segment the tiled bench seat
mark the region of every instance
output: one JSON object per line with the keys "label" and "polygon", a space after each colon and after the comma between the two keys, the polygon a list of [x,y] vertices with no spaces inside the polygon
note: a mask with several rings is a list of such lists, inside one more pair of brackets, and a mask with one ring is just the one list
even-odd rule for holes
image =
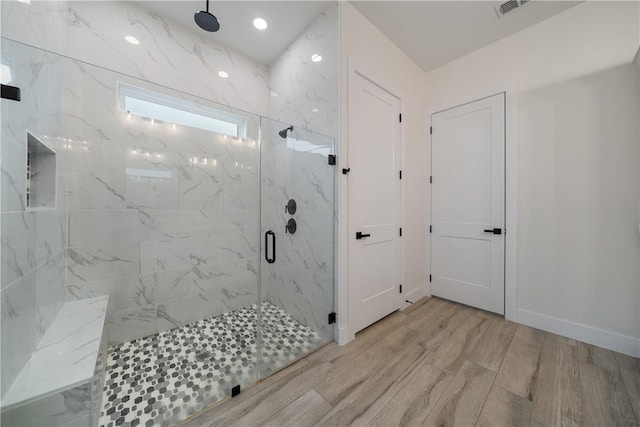
{"label": "tiled bench seat", "polygon": [[93,426],[97,425],[101,403],[107,340],[104,333],[108,302],[108,297],[99,297],[65,303],[31,356],[2,399],[2,424],[14,426]]}

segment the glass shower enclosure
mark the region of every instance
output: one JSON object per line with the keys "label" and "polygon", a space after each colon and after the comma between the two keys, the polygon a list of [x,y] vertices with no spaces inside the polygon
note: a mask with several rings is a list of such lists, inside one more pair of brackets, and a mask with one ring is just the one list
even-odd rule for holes
{"label": "glass shower enclosure", "polygon": [[2,422],[8,425],[146,425],[173,425],[213,403],[232,396],[333,339],[334,273],[334,168],[329,162],[334,150],[333,138],[2,38],[2,65],[10,70],[11,79],[2,84],[20,88],[21,99],[2,99],[1,203],[2,279]]}

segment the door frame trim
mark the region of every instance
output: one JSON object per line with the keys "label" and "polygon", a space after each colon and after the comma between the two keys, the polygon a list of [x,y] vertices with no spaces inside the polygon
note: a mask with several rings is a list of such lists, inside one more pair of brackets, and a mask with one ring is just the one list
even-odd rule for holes
{"label": "door frame trim", "polygon": [[[466,96],[456,102],[449,102],[445,105],[441,105],[428,111],[427,119],[429,126],[433,125],[433,115],[445,111],[489,98],[497,95],[504,94],[505,158],[505,210],[504,214],[505,222],[504,285],[504,303],[505,319],[517,322],[517,136],[515,132],[515,128],[510,121],[517,117],[515,90],[508,88],[501,88],[494,91],[477,96]],[[429,216],[426,226],[426,231],[428,238],[428,250],[426,263],[429,267],[425,281],[429,289],[429,295],[431,295],[431,284],[428,277],[431,273],[432,245],[432,234],[428,232],[431,222],[433,205],[431,187],[429,183],[427,202],[427,212]],[[429,170],[429,175],[432,176],[433,165],[432,150],[433,139],[432,134],[427,134],[429,147],[427,151]]]}

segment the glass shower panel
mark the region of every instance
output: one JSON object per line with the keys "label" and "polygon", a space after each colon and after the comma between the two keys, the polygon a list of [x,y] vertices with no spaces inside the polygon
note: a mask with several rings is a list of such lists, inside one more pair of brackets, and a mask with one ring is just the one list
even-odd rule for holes
{"label": "glass shower panel", "polygon": [[334,166],[329,164],[329,156],[334,154],[334,143],[332,138],[270,119],[261,118],[261,219],[262,245],[260,343],[260,376],[264,377],[332,340],[334,336],[333,325],[328,322],[334,306]]}
{"label": "glass shower panel", "polygon": [[[14,389],[24,389],[21,372],[64,306],[109,295],[106,329],[110,343],[104,384],[77,395],[104,402],[100,424],[153,420],[155,425],[175,424],[214,402],[231,396],[234,386],[245,388],[257,381],[257,313],[260,248],[259,219],[259,117],[194,96],[2,38],[2,65],[11,71],[11,83],[22,90],[22,101],[2,100],[2,354],[3,400]],[[43,421],[30,418],[33,424],[59,424],[44,410],[48,407],[37,394],[29,397],[37,411],[22,406],[15,419],[42,415]],[[33,170],[54,164],[55,187],[38,182]],[[55,415],[76,409],[50,406]],[[58,371],[58,365],[44,366],[43,372]],[[127,111],[126,105],[136,105],[136,111]],[[11,415],[3,407],[3,421]],[[223,130],[211,132],[212,123]],[[35,390],[47,387],[42,381]]]}

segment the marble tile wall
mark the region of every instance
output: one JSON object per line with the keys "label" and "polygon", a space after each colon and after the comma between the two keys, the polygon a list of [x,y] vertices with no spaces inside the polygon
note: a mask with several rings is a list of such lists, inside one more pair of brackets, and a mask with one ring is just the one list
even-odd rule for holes
{"label": "marble tile wall", "polygon": [[[269,100],[269,117],[287,123],[302,127],[337,139],[339,135],[339,74],[340,70],[339,15],[338,2],[330,3],[325,10],[282,54],[269,68],[269,86],[271,93]],[[311,58],[314,54],[322,57],[321,62],[313,62]]]}
{"label": "marble tile wall", "polygon": [[0,254],[1,272],[1,310],[2,394],[7,390],[56,316],[65,299],[64,286],[65,251],[67,236],[66,208],[64,194],[65,182],[61,173],[54,177],[56,191],[48,196],[56,199],[56,208],[28,209],[26,205],[26,170],[27,130],[42,137],[58,132],[61,122],[58,114],[63,96],[61,91],[63,76],[62,63],[40,52],[29,52],[12,48],[2,40],[2,64],[9,66],[12,71],[11,80],[6,83],[22,87],[22,101],[1,100],[1,144],[0,167],[2,178],[0,182],[1,250]]}
{"label": "marble tile wall", "polygon": [[2,424],[16,427],[51,426],[97,426],[97,423],[91,423],[92,415],[91,388],[89,383],[86,383],[66,391],[55,394],[6,412],[2,414]]}
{"label": "marble tile wall", "polygon": [[[33,2],[2,1],[3,64],[10,62],[16,85],[23,87],[24,102],[2,106],[2,312],[8,319],[3,335],[3,384],[18,369],[61,304],[64,290],[69,300],[111,294],[109,329],[111,342],[125,341],[251,304],[256,298],[262,236],[259,224],[259,182],[258,117],[248,114],[248,137],[241,140],[127,116],[115,107],[115,86],[119,80],[191,101],[214,105],[188,93],[260,114],[270,115],[317,132],[338,136],[338,7],[331,6],[269,69],[241,55],[196,36],[128,2]],[[291,163],[278,169],[280,177],[269,177],[272,192],[263,191],[275,213],[270,222],[282,232],[285,196],[295,195],[300,202],[298,235],[280,238],[282,259],[290,260],[267,274],[271,283],[263,294],[315,329],[327,331],[326,312],[333,304],[333,179],[327,174],[326,156],[288,149]],[[25,150],[24,129],[29,129],[58,152],[57,210],[28,212],[24,206],[24,170],[19,161]],[[222,63],[231,76],[228,80],[209,77]],[[130,46],[121,37],[134,31],[142,45]],[[310,51],[323,55],[321,63],[310,62]],[[4,339],[12,340],[17,345],[4,345]],[[52,51],[47,53],[24,44]]]}
{"label": "marble tile wall", "polygon": [[[215,42],[204,32],[200,33],[185,29],[168,19],[137,5],[133,2],[119,1],[42,1],[20,2],[16,0],[3,0],[2,15],[2,37],[20,42],[115,71],[258,114],[268,115],[268,68],[237,52]],[[141,42],[137,47],[124,41],[125,35],[133,35]],[[221,69],[228,71],[230,78],[220,79],[216,73]]]}
{"label": "marble tile wall", "polygon": [[[270,68],[269,81],[271,91],[269,116],[283,123],[267,120],[263,130],[264,139],[262,156],[263,230],[274,229],[278,240],[278,260],[272,265],[263,261],[262,280],[263,297],[283,308],[297,320],[312,328],[328,340],[333,339],[333,328],[327,324],[327,316],[334,308],[334,259],[335,245],[334,222],[335,216],[334,179],[336,167],[327,164],[327,154],[338,152],[333,148],[339,137],[339,20],[337,3],[331,3],[318,19],[296,39]],[[285,234],[284,225],[292,216],[299,226],[294,236]],[[285,214],[284,207],[290,197],[298,203],[298,210],[293,216]],[[291,138],[284,140],[278,136],[278,131],[290,124],[295,128]],[[322,56],[322,62],[313,62],[310,58],[316,54]]]}
{"label": "marble tile wall", "polygon": [[[124,341],[255,302],[258,265],[258,173],[257,118],[249,118],[249,139],[241,141],[220,137],[211,142],[211,135],[178,128],[169,130],[132,117],[124,122],[112,104],[116,87],[112,69],[140,79],[120,75],[118,80],[144,86],[144,79],[257,113],[268,114],[267,67],[184,29],[134,4],[123,2],[30,2],[5,1],[2,10],[2,37],[79,59],[64,63],[64,84],[47,82],[44,74],[34,76],[34,81],[64,90],[56,113],[48,121],[57,119],[58,131],[42,132],[59,151],[62,185],[58,188],[69,208],[63,223],[69,224],[66,277],[68,298],[82,298],[106,294],[114,296],[109,321],[112,342]],[[22,203],[16,191],[5,191],[5,187],[24,188],[23,172],[10,170],[15,181],[3,180],[2,202],[9,209]],[[3,158],[15,158],[24,150],[23,145],[3,141]],[[160,179],[125,173],[134,169],[157,170],[170,174],[170,178]],[[3,119],[12,124],[25,116],[3,108]],[[227,80],[209,77],[221,66],[231,74]],[[134,34],[142,43],[135,47],[123,41],[124,34]],[[19,248],[22,264],[35,262],[27,249]],[[15,214],[2,223],[8,229],[21,219]],[[32,66],[32,51],[16,48]],[[3,274],[14,280],[17,269],[3,268]],[[30,75],[33,68],[13,71],[16,76]],[[3,162],[6,169],[17,168],[15,162]],[[19,228],[13,228],[13,236],[25,237]],[[183,93],[160,89],[181,98]],[[2,235],[10,245],[11,232]],[[43,128],[41,114],[36,126]]]}
{"label": "marble tile wall", "polygon": [[[35,61],[58,64],[64,76],[58,86],[63,88],[57,108],[58,129],[39,128],[38,134],[58,152],[60,209],[53,211],[23,212],[3,211],[3,284],[16,282],[25,272],[43,263],[46,257],[63,253],[58,259],[62,278],[66,275],[67,298],[83,298],[109,294],[113,300],[109,321],[111,342],[126,341],[254,303],[257,293],[259,240],[258,195],[258,117],[247,114],[247,137],[239,139],[166,123],[154,123],[118,110],[114,102],[117,83],[122,81],[192,102],[204,102],[187,95],[20,44],[4,40],[3,54],[32,58],[24,63],[32,69]],[[40,318],[48,319],[56,313],[38,304],[35,298],[26,298],[32,311],[37,307]],[[18,155],[14,153],[3,164],[3,175],[20,178],[25,170],[10,174]],[[18,285],[36,294],[32,277],[27,274]],[[6,120],[4,136],[18,134],[13,121]],[[38,338],[34,325],[32,344],[21,353],[26,356]],[[12,65],[16,75],[32,74]],[[16,196],[5,202],[17,204],[22,198]],[[27,87],[36,88],[38,83],[27,83]],[[13,147],[3,141],[3,148]]]}
{"label": "marble tile wall", "polygon": [[[333,142],[331,138],[296,128],[288,139],[283,139],[277,134],[286,124],[269,120],[263,120],[262,173],[262,219],[263,233],[270,229],[275,232],[277,241],[277,254],[275,264],[262,263],[262,294],[264,299],[285,309],[292,317],[313,329],[327,340],[333,339],[333,328],[327,322],[327,315],[333,311],[334,287],[334,216],[333,177],[335,167],[328,164],[328,154],[333,152]],[[285,224],[291,217],[297,222],[297,231],[292,235],[285,231]],[[285,206],[290,198],[297,202],[297,209],[294,215],[285,212]]]}
{"label": "marble tile wall", "polygon": [[118,81],[136,85],[187,101],[224,108],[181,93],[108,71],[69,60],[74,82],[81,82],[82,115],[73,138],[68,142],[65,168],[68,184],[69,243],[67,253],[67,290],[70,297],[83,298],[108,294],[113,298],[109,320],[110,342],[115,343],[127,341],[245,306],[256,301],[259,244],[258,237],[258,161],[258,118],[247,113],[247,137],[240,139],[168,123],[158,123],[119,111],[112,101]]}

